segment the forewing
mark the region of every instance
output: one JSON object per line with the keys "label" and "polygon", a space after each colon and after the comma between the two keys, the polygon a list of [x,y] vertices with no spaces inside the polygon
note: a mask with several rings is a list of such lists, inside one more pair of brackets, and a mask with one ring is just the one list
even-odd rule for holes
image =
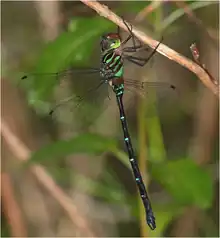
{"label": "forewing", "polygon": [[[91,89],[96,88],[101,81],[100,75],[98,69],[90,68],[75,68],[56,73],[34,73],[28,74],[22,77],[22,85],[24,85],[26,89],[29,103],[34,106],[37,111],[41,113],[48,113],[55,104],[59,103],[60,100],[71,96],[73,97],[72,101],[75,100],[73,95],[75,95],[77,100],[80,96],[80,98],[86,98],[90,97],[90,101],[95,98]],[[40,78],[41,84],[38,84]],[[47,93],[48,91],[50,92],[52,91],[54,93]],[[90,90],[89,95],[87,92]],[[50,90],[52,86],[53,90]]]}

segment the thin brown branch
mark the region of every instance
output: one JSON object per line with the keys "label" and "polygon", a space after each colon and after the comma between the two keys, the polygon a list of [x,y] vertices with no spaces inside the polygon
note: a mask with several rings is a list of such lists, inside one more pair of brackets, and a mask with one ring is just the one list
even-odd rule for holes
{"label": "thin brown branch", "polygon": [[10,227],[11,235],[13,237],[27,237],[27,231],[25,225],[25,223],[22,216],[22,213],[17,202],[15,198],[14,191],[10,176],[7,173],[3,172],[1,174],[1,193],[3,209],[6,218]]}
{"label": "thin brown branch", "polygon": [[[89,227],[89,226],[84,218],[80,213],[77,208],[73,203],[72,201],[61,189],[54,181],[42,166],[38,165],[34,165],[30,167],[30,168],[32,172],[40,183],[45,187],[64,209],[73,223],[77,226],[83,231],[85,235],[92,237],[96,237],[95,236],[93,232]],[[19,139],[16,135],[12,133],[12,132],[3,118],[1,121],[1,132],[4,139],[13,153],[15,154],[17,158],[23,161],[27,161],[31,154],[31,152]]]}
{"label": "thin brown branch", "polygon": [[[171,60],[176,62],[196,74],[197,76],[207,88],[209,88],[215,95],[219,97],[219,90],[218,85],[213,84],[213,83],[208,74],[199,65],[165,45],[161,43],[157,50],[158,52]],[[88,6],[96,11],[99,15],[104,17],[115,23],[117,25],[126,31],[128,31],[128,30],[122,19],[113,12],[106,6],[96,1],[81,0],[81,2],[82,2]],[[159,42],[146,35],[145,33],[139,30],[135,27],[133,27],[132,31],[135,36],[143,42],[148,45],[152,48],[154,49],[157,45]]]}
{"label": "thin brown branch", "polygon": [[140,22],[144,20],[144,18],[148,17],[146,16],[148,15],[159,7],[160,7],[160,6],[162,3],[162,1],[158,1],[160,0],[156,1],[153,1],[143,9],[136,15],[135,20],[136,22]]}
{"label": "thin brown branch", "polygon": [[205,27],[201,19],[199,19],[186,3],[183,1],[175,1],[175,5],[176,3],[177,7],[182,8],[185,13],[188,17],[188,19],[194,23],[205,32],[208,36],[214,40],[218,40],[218,33],[213,29]]}
{"label": "thin brown branch", "polygon": [[203,65],[202,62],[200,60],[200,54],[198,48],[197,49],[196,43],[193,43],[190,47],[191,52],[194,59],[197,64],[201,66],[200,67],[204,69],[204,70],[209,76],[212,81],[215,85],[218,85],[218,82],[216,80],[210,73],[206,67],[204,63]]}
{"label": "thin brown branch", "polygon": [[[215,97],[210,92],[200,85],[199,85],[194,102],[194,108],[193,112],[194,116],[194,123],[193,130],[194,132],[189,144],[189,155],[199,166],[207,168],[214,160],[213,153],[218,126],[218,103]],[[172,229],[171,234],[174,237],[193,237],[197,236],[202,223],[201,217],[204,212],[200,209],[192,206],[187,208],[175,222]],[[217,67],[219,67],[211,62],[217,62],[218,58],[218,53],[215,48],[207,44],[208,37],[204,34],[201,38],[201,46],[204,50],[204,54],[202,58],[201,57],[198,49],[195,44],[191,48],[193,56],[197,63],[205,62],[210,70],[210,74],[216,76],[218,71]],[[209,176],[213,176],[214,173]]]}

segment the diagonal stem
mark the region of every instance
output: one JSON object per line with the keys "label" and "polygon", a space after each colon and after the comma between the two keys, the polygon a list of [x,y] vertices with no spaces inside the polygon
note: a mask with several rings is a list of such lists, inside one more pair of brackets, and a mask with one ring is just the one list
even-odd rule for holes
{"label": "diagonal stem", "polygon": [[[33,173],[42,186],[46,188],[49,193],[53,196],[65,211],[68,215],[73,224],[80,228],[84,231],[84,234],[90,237],[96,237],[96,236],[90,227],[87,221],[84,216],[80,213],[79,209],[76,207],[71,198],[66,195],[62,190],[55,182],[53,179],[42,166],[35,164],[30,167],[31,172]],[[8,146],[12,152],[19,160],[24,162],[28,160],[31,156],[31,152],[29,148],[12,132],[4,118],[1,118],[1,134]]]}
{"label": "diagonal stem", "polygon": [[[218,97],[220,96],[219,94],[219,90],[218,85],[213,84],[213,83],[208,74],[201,67],[191,60],[175,51],[167,46],[161,43],[157,50],[158,52],[171,60],[176,62],[194,73],[200,79],[202,83]],[[113,22],[125,30],[128,31],[128,30],[122,19],[108,8],[108,7],[94,0],[92,1],[85,0],[81,0],[81,2],[82,2],[88,6],[96,11],[99,15],[109,19],[109,20]],[[133,27],[133,31],[132,29],[133,34],[143,42],[148,45],[152,48],[156,48],[156,47],[159,42],[153,39],[147,35],[143,32],[139,30],[135,27]]]}

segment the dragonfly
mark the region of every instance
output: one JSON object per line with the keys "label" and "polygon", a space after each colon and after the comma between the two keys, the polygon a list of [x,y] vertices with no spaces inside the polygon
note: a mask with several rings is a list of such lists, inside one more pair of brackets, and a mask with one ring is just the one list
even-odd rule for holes
{"label": "dragonfly", "polygon": [[[143,180],[133,148],[124,107],[123,96],[127,88],[134,88],[140,90],[142,90],[147,87],[154,86],[158,86],[159,83],[153,82],[142,82],[125,78],[124,75],[124,62],[127,61],[140,67],[144,67],[156,52],[162,40],[158,44],[152,52],[146,57],[138,57],[134,55],[135,53],[149,50],[148,46],[144,45],[140,42],[136,43],[134,35],[132,31],[132,25],[129,26],[127,22],[124,19],[123,21],[129,33],[128,37],[124,40],[122,40],[120,29],[120,27],[118,27],[116,32],[108,33],[102,35],[100,43],[100,49],[101,53],[100,66],[96,68],[74,69],[63,71],[56,73],[48,73],[48,76],[54,75],[57,77],[68,75],[76,72],[82,75],[89,74],[97,75],[100,78],[99,83],[87,91],[84,97],[76,96],[74,95],[65,99],[58,103],[51,109],[50,114],[52,115],[56,108],[72,100],[76,100],[80,103],[89,93],[96,92],[103,85],[107,85],[111,87],[115,95],[119,111],[120,119],[124,137],[124,143],[125,143],[129,159],[138,189],[142,200],[146,215],[146,221],[149,227],[153,230],[156,228],[156,223],[155,218],[149,197],[145,186]],[[164,86],[174,90],[176,86],[163,82],[159,82]],[[127,46],[126,43],[130,40],[132,40],[132,46]],[[24,79],[28,78],[30,76],[26,75],[21,78]]]}

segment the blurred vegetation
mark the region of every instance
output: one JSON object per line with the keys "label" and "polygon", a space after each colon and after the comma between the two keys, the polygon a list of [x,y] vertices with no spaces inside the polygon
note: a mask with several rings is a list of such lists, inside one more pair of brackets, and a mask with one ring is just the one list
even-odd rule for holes
{"label": "blurred vegetation", "polygon": [[[113,223],[103,210],[104,218],[94,218],[88,215],[88,219],[95,220],[105,228],[101,236],[135,236],[146,235],[154,237],[167,236],[184,236],[181,230],[188,230],[186,222],[182,221],[179,229],[175,230],[178,226],[177,221],[188,211],[187,219],[191,220],[190,207],[197,208],[200,212],[197,217],[199,225],[194,230],[189,230],[189,236],[218,236],[218,225],[219,207],[217,195],[218,179],[215,172],[218,167],[219,145],[217,114],[218,108],[209,104],[217,105],[217,98],[207,102],[201,107],[199,102],[206,93],[209,98],[213,97],[191,73],[160,55],[155,55],[153,67],[149,64],[146,72],[132,66],[134,70],[128,76],[152,79],[154,77],[175,83],[179,93],[178,97],[171,95],[156,98],[155,94],[145,98],[142,106],[136,108],[137,96],[131,98],[135,103],[130,105],[127,109],[129,127],[137,156],[141,159],[141,170],[144,170],[149,186],[149,191],[158,228],[151,232],[147,227],[143,228],[139,219],[143,215],[142,207],[137,205],[139,198],[123,142],[118,113],[109,112],[107,120],[100,119],[103,113],[110,108],[105,105],[104,98],[116,107],[113,95],[109,101],[106,94],[94,94],[100,106],[87,100],[86,115],[72,105],[59,108],[52,118],[48,114],[50,107],[61,98],[53,93],[60,90],[63,97],[72,94],[78,95],[94,84],[91,80],[67,77],[68,86],[63,89],[56,77],[49,77],[42,73],[55,73],[69,68],[90,66],[96,68],[99,64],[99,42],[101,34],[116,30],[115,25],[79,2],[58,2],[63,20],[58,19],[60,31],[56,39],[46,42],[42,34],[42,21],[39,11],[34,2],[4,2],[2,4],[2,44],[3,48],[2,69],[2,77],[7,80],[22,93],[21,99],[25,97],[27,116],[26,120],[31,122],[32,127],[40,128],[41,131],[30,136],[38,138],[29,161],[20,171],[25,172],[32,163],[43,164],[60,186],[69,194],[76,188],[99,204],[95,210],[104,206],[111,209],[114,219],[120,213],[129,214]],[[134,19],[139,12],[152,3],[152,1],[129,2],[105,2],[110,8],[156,38],[165,35],[165,44],[192,59],[189,48],[191,43],[198,42],[205,64],[211,66],[213,75],[218,69],[218,64],[215,60],[215,56],[206,56],[210,46],[218,50],[218,42],[209,38],[204,30],[189,21],[184,11],[173,2],[166,1],[146,16],[137,24]],[[187,6],[203,21],[205,29],[212,28],[218,33],[218,3],[198,1],[186,1]],[[201,161],[195,149],[203,151],[206,145],[212,147],[206,155],[206,162]],[[204,123],[204,130],[208,130],[206,141],[200,140],[202,135],[196,126]],[[21,82],[20,77],[28,72],[42,75]],[[206,115],[213,119],[200,121],[200,117],[209,107],[214,109]],[[8,226],[3,218],[2,235],[8,237]],[[13,107],[7,109],[11,117],[15,117],[13,108],[18,107],[15,100]],[[23,18],[16,22],[9,21],[11,12],[16,19]],[[87,170],[95,171],[100,168],[98,175],[91,175]],[[19,30],[24,35],[17,38],[17,43],[15,36]],[[8,167],[7,172],[13,177],[15,172]],[[144,136],[138,137],[137,127],[142,128],[138,131]],[[86,156],[86,160],[79,161],[81,155]],[[109,225],[113,231],[105,230]],[[215,129],[209,128],[209,121]],[[113,116],[117,123],[113,125]],[[3,156],[3,161],[7,161],[7,157]],[[19,119],[16,123],[19,128]],[[30,9],[29,13],[24,9]]]}

